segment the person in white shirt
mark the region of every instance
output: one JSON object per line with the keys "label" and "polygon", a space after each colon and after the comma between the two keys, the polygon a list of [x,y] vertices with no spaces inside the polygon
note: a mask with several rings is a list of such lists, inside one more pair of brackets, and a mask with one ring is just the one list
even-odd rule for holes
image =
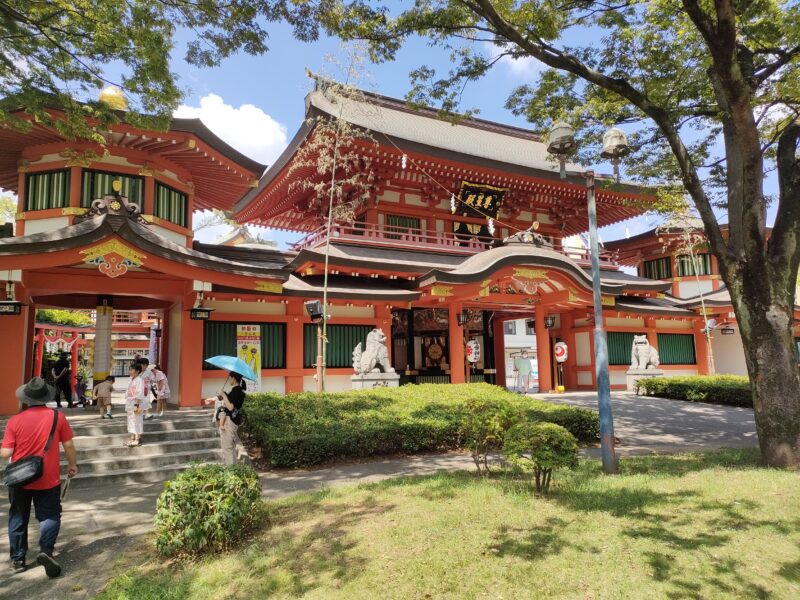
{"label": "person in white shirt", "polygon": [[129,447],[137,447],[141,444],[140,439],[143,432],[143,423],[144,407],[148,401],[148,395],[144,388],[144,380],[142,376],[142,367],[140,363],[136,363],[130,367],[130,379],[126,394],[127,431],[131,434],[131,438],[125,445]]}

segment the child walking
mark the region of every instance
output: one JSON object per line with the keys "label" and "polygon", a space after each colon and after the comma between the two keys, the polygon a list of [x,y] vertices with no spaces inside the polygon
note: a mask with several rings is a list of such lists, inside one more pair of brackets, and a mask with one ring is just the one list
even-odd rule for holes
{"label": "child walking", "polygon": [[115,381],[114,376],[108,376],[105,380],[96,385],[93,390],[93,396],[96,399],[101,418],[113,418],[112,411],[111,398],[113,390],[113,385]]}
{"label": "child walking", "polygon": [[148,401],[148,393],[144,388],[144,381],[141,376],[142,372],[142,366],[136,363],[130,367],[130,381],[127,389],[126,396],[127,430],[131,435],[131,438],[125,445],[129,447],[138,447],[140,444],[140,437],[143,431],[144,410]]}

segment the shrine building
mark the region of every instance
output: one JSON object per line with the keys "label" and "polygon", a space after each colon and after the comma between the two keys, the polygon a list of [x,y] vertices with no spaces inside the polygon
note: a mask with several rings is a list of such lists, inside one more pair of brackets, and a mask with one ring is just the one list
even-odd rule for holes
{"label": "shrine building", "polygon": [[[523,129],[477,119],[443,122],[434,110],[412,110],[402,101],[366,93],[356,99],[327,95],[319,85],[306,98],[306,119],[277,162],[268,167],[248,158],[218,138],[197,119],[174,119],[166,132],[145,131],[121,122],[102,133],[106,144],[69,140],[19,111],[17,115],[31,121],[29,131],[0,128],[0,186],[19,195],[15,236],[0,239],[0,277],[7,296],[0,317],[0,356],[6,375],[0,383],[0,414],[17,412],[14,390],[40,367],[35,310],[46,307],[96,310],[93,356],[95,379],[109,373],[113,310],[160,313],[158,360],[169,377],[173,404],[195,406],[218,389],[226,376],[203,361],[216,354],[243,354],[262,376],[256,388],[283,393],[314,389],[317,330],[304,309],[304,301],[321,299],[327,262],[328,332],[326,390],[350,389],[353,348],[377,327],[388,337],[390,358],[403,383],[506,382],[502,323],[512,319],[527,318],[536,334],[541,390],[595,388],[591,273],[587,252],[564,247],[564,238],[588,230],[585,181],[580,166],[569,164],[563,181],[540,136]],[[646,267],[635,276],[620,269],[635,262],[622,248],[601,255],[603,318],[609,341],[612,388],[624,388],[633,334],[644,334],[660,352],[662,368],[669,374],[708,373],[703,317],[695,301],[673,297],[675,281]],[[307,162],[319,137],[319,119],[340,117],[361,133],[343,142],[342,151],[359,158],[341,171],[356,184],[344,193],[326,245],[327,202],[323,191],[332,174]],[[193,240],[192,214],[201,209],[225,210],[237,221],[305,234],[289,252],[260,244],[208,245]],[[597,178],[598,225],[609,225],[637,216],[649,199],[637,187]],[[554,343],[567,342],[566,362],[554,360]]]}

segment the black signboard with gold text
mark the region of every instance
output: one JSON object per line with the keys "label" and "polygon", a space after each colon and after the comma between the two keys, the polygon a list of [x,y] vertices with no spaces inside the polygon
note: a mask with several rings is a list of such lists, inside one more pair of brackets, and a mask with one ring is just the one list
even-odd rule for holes
{"label": "black signboard with gold text", "polygon": [[462,181],[459,196],[460,201],[456,203],[455,213],[467,217],[479,218],[483,220],[482,224],[458,222],[454,224],[454,232],[460,238],[464,239],[476,237],[491,238],[487,225],[489,218],[496,219],[500,209],[506,189],[492,186]]}

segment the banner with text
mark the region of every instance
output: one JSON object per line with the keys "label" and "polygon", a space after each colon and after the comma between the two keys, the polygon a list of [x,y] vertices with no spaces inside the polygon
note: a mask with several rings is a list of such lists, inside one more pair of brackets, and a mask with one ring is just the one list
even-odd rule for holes
{"label": "banner with text", "polygon": [[454,224],[454,231],[459,238],[484,237],[488,238],[492,237],[488,230],[487,223],[489,218],[496,219],[500,209],[506,189],[492,186],[462,181],[459,196],[459,201],[455,207],[455,213],[467,217],[480,218],[486,221],[480,224],[463,222]]}
{"label": "banner with text", "polygon": [[261,387],[260,373],[261,371],[261,329],[260,325],[254,324],[237,324],[236,336],[237,350],[237,356],[249,366],[257,376],[256,382],[248,382],[248,392],[259,392]]}

